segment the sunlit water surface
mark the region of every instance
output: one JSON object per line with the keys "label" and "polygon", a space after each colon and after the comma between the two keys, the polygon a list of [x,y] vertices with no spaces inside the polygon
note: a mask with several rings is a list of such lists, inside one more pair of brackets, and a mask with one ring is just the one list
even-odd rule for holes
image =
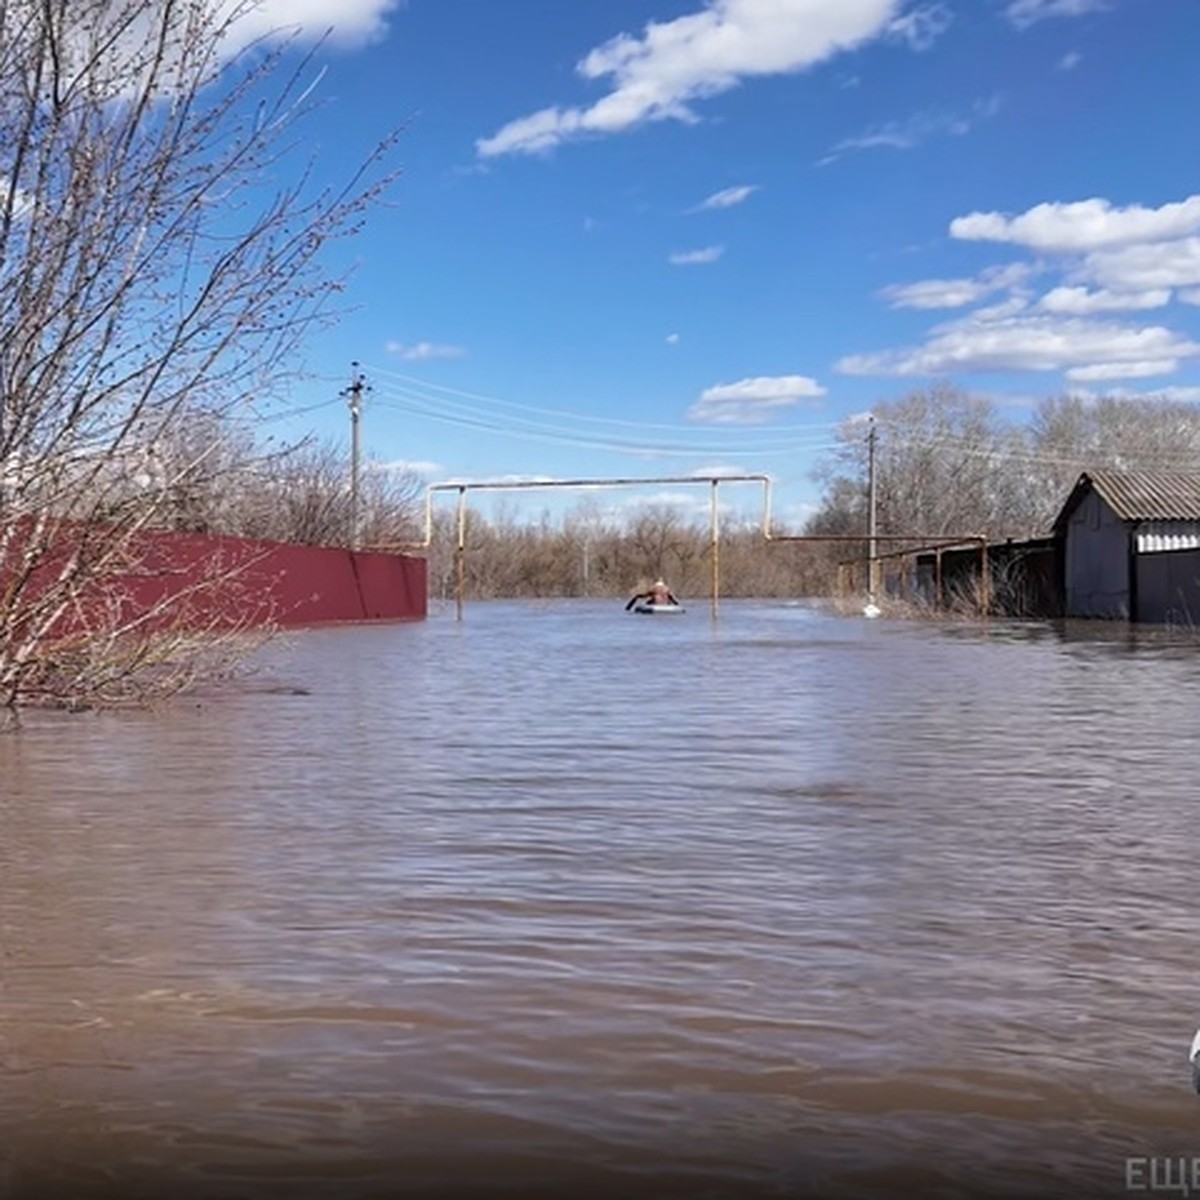
{"label": "sunlit water surface", "polygon": [[1200,739],[1200,649],[1112,632],[907,624],[830,617],[797,605],[736,603],[665,618],[625,615],[618,603],[475,604],[419,623],[311,631],[270,646],[254,677],[156,713],[34,717],[0,749],[0,1196],[840,1196],[1127,1195],[1127,1159],[1200,1154],[1200,1099],[1191,1090],[1185,1055],[1200,1015],[1196,745]]}

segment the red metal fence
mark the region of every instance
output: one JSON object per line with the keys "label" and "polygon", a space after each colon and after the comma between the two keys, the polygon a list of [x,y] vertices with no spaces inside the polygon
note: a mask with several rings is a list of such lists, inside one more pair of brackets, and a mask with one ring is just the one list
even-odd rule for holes
{"label": "red metal fence", "polygon": [[427,614],[427,565],[423,557],[328,547],[314,547],[194,534],[157,532],[145,535],[149,544],[136,572],[125,578],[130,598],[137,607],[150,608],[173,594],[189,593],[187,603],[204,625],[219,620],[224,609],[237,624],[270,622],[286,627],[357,621],[423,619]]}
{"label": "red metal fence", "polygon": [[[122,545],[120,568],[108,567],[85,586],[53,626],[55,634],[69,635],[135,625],[142,630],[248,628],[271,624],[290,628],[332,623],[423,619],[427,614],[427,564],[423,558],[401,554],[296,545],[192,533],[149,531],[136,534]],[[97,530],[67,522],[57,530],[57,547],[34,574],[32,592],[53,578],[70,555],[81,553],[86,559],[88,537]]]}

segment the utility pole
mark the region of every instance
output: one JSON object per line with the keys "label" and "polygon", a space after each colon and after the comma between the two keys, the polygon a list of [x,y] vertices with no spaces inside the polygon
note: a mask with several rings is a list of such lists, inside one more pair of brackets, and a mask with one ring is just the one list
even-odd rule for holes
{"label": "utility pole", "polygon": [[877,500],[876,477],[876,448],[877,430],[873,413],[869,418],[868,455],[868,601],[865,614],[869,616],[877,616],[879,611],[876,604],[877,590]]}
{"label": "utility pole", "polygon": [[360,424],[364,391],[370,390],[365,384],[358,361],[353,361],[351,382],[341,395],[346,397],[351,419],[351,467],[350,490],[350,549],[358,549],[360,540],[360,514],[359,510],[361,437]]}

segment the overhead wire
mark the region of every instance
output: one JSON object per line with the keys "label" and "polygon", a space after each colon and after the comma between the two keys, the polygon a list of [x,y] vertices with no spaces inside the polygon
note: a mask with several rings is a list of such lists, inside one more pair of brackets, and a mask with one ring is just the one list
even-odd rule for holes
{"label": "overhead wire", "polygon": [[735,447],[727,445],[669,444],[658,442],[632,442],[599,438],[590,438],[547,430],[524,429],[468,417],[437,412],[404,403],[383,401],[384,406],[452,425],[511,438],[552,443],[596,451],[616,452],[639,457],[681,457],[718,454],[723,457],[751,457],[783,451],[814,451],[833,448],[837,443],[792,443]]}
{"label": "overhead wire", "polygon": [[[825,431],[834,425],[797,428],[797,437],[783,440],[777,428],[769,441],[762,441],[763,430],[745,431],[747,435],[761,440],[732,443],[730,428],[689,431],[676,426],[646,425],[614,419],[590,418],[633,430],[668,430],[677,436],[673,439],[649,437],[636,440],[616,434],[574,428],[568,423],[583,416],[560,411],[534,409],[530,406],[512,406],[522,412],[552,413],[555,422],[525,416],[494,412],[440,395],[432,395],[418,387],[375,382],[372,399],[375,404],[446,423],[507,436],[638,455],[681,455],[710,454],[749,456],[786,451],[820,450],[833,445]],[[455,389],[440,389],[453,394]]]}
{"label": "overhead wire", "polygon": [[[400,381],[401,386],[416,389],[423,389],[444,395],[457,397],[461,400],[475,401],[493,408],[507,408],[549,417],[605,425],[622,426],[639,430],[654,429],[678,432],[678,424],[659,424],[564,410],[535,406],[453,388],[380,367],[363,367],[375,376],[381,376]],[[819,430],[837,428],[841,421],[803,427]]]}
{"label": "overhead wire", "polygon": [[[1054,454],[1028,447],[1010,445],[982,446],[970,439],[957,435],[944,433],[928,437],[917,435],[902,435],[901,444],[905,446],[945,450],[962,455],[1008,460],[1018,460],[1036,465],[1083,467],[1096,463],[1098,458],[1111,458],[1112,451],[1085,449],[1073,454]],[[1198,455],[1193,451],[1182,449],[1177,452],[1139,453],[1136,457],[1140,463],[1167,464],[1195,464]],[[890,442],[895,443],[894,438],[880,438],[881,450]]]}
{"label": "overhead wire", "polygon": [[[830,439],[830,432],[845,430],[846,420],[771,428],[769,442],[749,440],[763,435],[763,427],[728,423],[686,429],[679,425],[637,421],[526,404],[456,388],[426,380],[379,365],[364,366],[372,378],[373,400],[381,406],[454,426],[505,436],[639,456],[685,456],[714,454],[731,457],[751,457],[764,454],[815,453],[837,449],[850,450],[854,444],[843,436]],[[1012,445],[982,446],[968,436],[945,431],[926,436],[893,430],[884,419],[876,427],[893,443],[992,459],[1015,460],[1046,466],[1083,467],[1096,461],[1097,452],[1084,450],[1076,454],[1053,454],[1037,449]],[[340,404],[340,395],[301,407],[235,417],[235,421],[261,424],[294,418]],[[1175,453],[1138,454],[1138,462],[1171,465],[1193,465],[1197,455],[1183,448]],[[655,431],[675,434],[673,439],[646,437],[636,439],[571,427],[575,423],[645,434]]]}
{"label": "overhead wire", "polygon": [[[420,414],[451,422],[458,421],[482,423],[499,432],[527,431],[568,437],[585,442],[597,441],[609,444],[630,445],[630,439],[614,433],[601,433],[578,429],[564,423],[553,423],[521,416],[490,412],[437,397],[409,388],[376,388],[378,392],[394,407],[409,408]],[[655,426],[677,434],[676,445],[679,435],[692,438],[685,443],[689,448],[718,449],[728,445],[729,432],[726,426],[719,430],[685,431],[676,426]],[[805,440],[828,437],[819,429],[807,428],[802,431]],[[644,437],[635,444],[649,444],[657,439]],[[634,430],[649,428],[627,422],[627,427]],[[705,438],[721,444],[704,445]],[[779,444],[777,436],[771,441],[772,446]],[[570,414],[564,414],[566,422],[571,419]]]}
{"label": "overhead wire", "polygon": [[[645,457],[685,457],[710,454],[738,458],[753,457],[765,454],[810,453],[853,448],[854,442],[829,439],[826,431],[840,429],[844,421],[791,427],[797,435],[789,439],[777,436],[788,431],[774,427],[771,441],[730,442],[732,437],[762,437],[762,427],[711,427],[687,431],[676,425],[632,421],[537,407],[463,391],[380,368],[371,368],[373,376],[388,375],[401,383],[373,385],[373,399],[383,407],[462,428],[508,437]],[[1050,467],[1084,468],[1097,461],[1097,451],[1084,450],[1071,454],[1056,454],[1014,444],[987,446],[968,436],[945,431],[925,436],[892,429],[880,422],[881,449],[890,443],[949,454]],[[516,415],[509,416],[449,398],[469,398],[519,413],[530,413],[564,422],[579,421],[638,431],[662,430],[679,435],[675,440],[632,440]],[[341,404],[340,395],[311,404],[259,414],[233,417],[235,421],[263,424],[302,416]],[[1185,447],[1176,452],[1138,453],[1139,463],[1175,467],[1195,465],[1197,455]]]}
{"label": "overhead wire", "polygon": [[297,408],[279,409],[264,413],[242,414],[233,415],[230,419],[239,422],[261,424],[279,421],[303,415],[330,407],[342,402],[339,397],[329,399]]}

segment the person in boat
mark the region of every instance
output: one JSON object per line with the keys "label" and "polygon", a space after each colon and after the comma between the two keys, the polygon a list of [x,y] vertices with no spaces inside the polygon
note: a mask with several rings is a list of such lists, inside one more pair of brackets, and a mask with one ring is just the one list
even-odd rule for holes
{"label": "person in boat", "polygon": [[637,593],[630,599],[626,606],[627,611],[640,602],[647,602],[658,605],[678,605],[679,601],[671,592],[668,586],[662,579],[657,579],[648,591]]}

